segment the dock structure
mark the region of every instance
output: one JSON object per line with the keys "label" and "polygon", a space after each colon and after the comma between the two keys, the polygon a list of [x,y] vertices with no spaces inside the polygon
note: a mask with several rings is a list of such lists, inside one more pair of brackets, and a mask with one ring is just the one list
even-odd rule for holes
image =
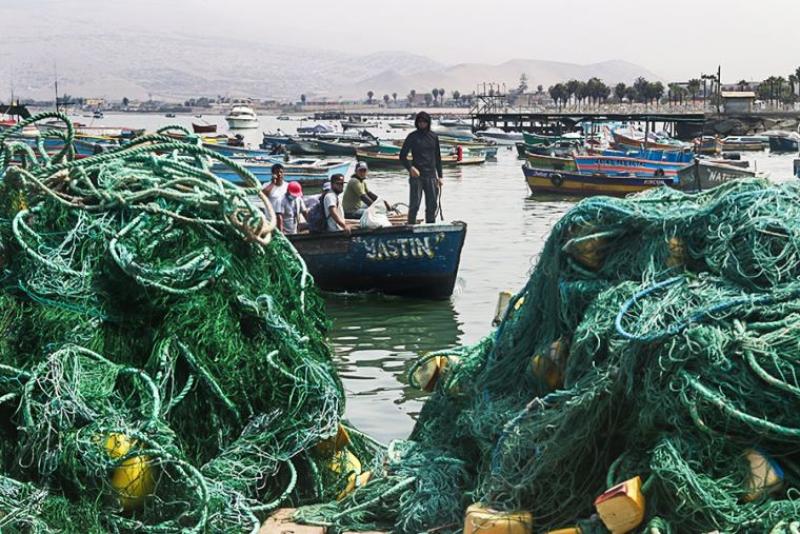
{"label": "dock structure", "polygon": [[509,132],[533,132],[557,135],[573,131],[577,124],[584,123],[600,126],[605,123],[614,122],[636,123],[643,124],[648,131],[654,131],[656,124],[660,124],[678,139],[690,139],[701,135],[706,121],[706,115],[702,113],[661,113],[655,112],[641,113],[544,112],[504,111],[477,111],[471,115],[473,132],[493,127]]}

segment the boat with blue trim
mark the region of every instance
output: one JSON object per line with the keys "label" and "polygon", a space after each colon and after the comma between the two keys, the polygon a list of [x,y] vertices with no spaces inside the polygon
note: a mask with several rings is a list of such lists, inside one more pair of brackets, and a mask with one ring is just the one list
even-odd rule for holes
{"label": "boat with blue trim", "polygon": [[466,223],[458,221],[447,224],[401,225],[369,230],[355,229],[350,235],[340,232],[313,234],[305,233],[287,236],[305,261],[317,285],[324,290],[338,292],[378,292],[393,295],[432,299],[445,299],[451,296],[455,285],[467,228]]}
{"label": "boat with blue trim", "polygon": [[656,187],[671,186],[677,184],[677,178],[663,177],[642,177],[630,175],[620,175],[614,176],[602,173],[583,173],[574,171],[533,168],[526,162],[522,167],[527,183],[532,194],[550,194],[576,196],[584,197],[597,195],[616,196],[624,196]]}
{"label": "boat with blue trim", "polygon": [[[347,175],[353,161],[347,160],[295,159],[288,162],[279,157],[264,160],[239,162],[242,166],[255,175],[260,182],[265,184],[271,181],[271,166],[278,162],[284,166],[284,179],[288,182],[296,181],[305,186],[311,186],[320,185],[329,180],[332,175],[337,174]],[[217,163],[211,167],[211,171],[218,176],[239,185],[243,184],[241,177],[232,169],[225,165]]]}

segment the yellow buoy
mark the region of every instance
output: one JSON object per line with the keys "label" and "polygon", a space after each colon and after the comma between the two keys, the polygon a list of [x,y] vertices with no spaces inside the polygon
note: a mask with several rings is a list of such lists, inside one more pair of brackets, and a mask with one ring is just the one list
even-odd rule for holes
{"label": "yellow buoy", "polygon": [[592,233],[594,229],[590,227],[584,228],[570,228],[568,235],[570,238],[564,246],[563,250],[579,263],[583,266],[593,270],[597,270],[601,267],[606,255],[609,243],[607,235],[602,233],[596,234]]}
{"label": "yellow buoy", "polygon": [[555,389],[563,385],[563,370],[566,365],[566,361],[568,357],[568,350],[566,341],[561,338],[551,344],[547,355],[536,354],[531,359],[531,365],[534,375],[545,382],[551,389]]}
{"label": "yellow buoy", "polygon": [[[147,496],[152,495],[155,487],[155,479],[149,456],[134,456],[125,460],[118,466],[113,469],[111,477],[111,484],[119,496],[120,503],[125,511],[129,511],[140,508]],[[135,443],[126,436],[118,433],[110,433],[106,439],[104,445],[106,451],[110,458],[117,459],[129,454]]]}
{"label": "yellow buoy", "polygon": [[637,476],[609,489],[595,500],[594,505],[601,520],[608,529],[614,534],[623,534],[636,528],[643,521],[645,513],[645,499],[641,489],[641,478]]}
{"label": "yellow buoy", "polygon": [[336,434],[318,443],[314,448],[316,453],[322,456],[331,456],[347,447],[350,443],[350,437],[346,428],[341,424],[339,423]]}
{"label": "yellow buoy", "polygon": [[351,452],[347,450],[342,450],[335,455],[329,467],[334,473],[341,474],[347,474],[347,482],[345,487],[337,496],[337,500],[342,500],[358,488],[366,484],[371,479],[371,472],[368,471],[362,472],[362,465],[359,459]]}
{"label": "yellow buoy", "polygon": [[669,254],[666,263],[667,267],[677,267],[685,264],[687,255],[685,243],[679,237],[672,237],[667,242]]}
{"label": "yellow buoy", "polygon": [[467,508],[465,515],[463,534],[530,534],[533,530],[533,517],[531,513],[523,511],[511,512],[500,512],[476,503]]}
{"label": "yellow buoy", "polygon": [[551,530],[546,533],[548,534],[582,534],[581,528],[577,527],[570,527],[568,528],[563,528],[555,530]]}
{"label": "yellow buoy", "polygon": [[746,503],[757,499],[765,494],[777,491],[782,488],[784,477],[784,473],[781,467],[773,459],[763,452],[753,449],[749,449],[745,451],[745,455],[750,464],[751,475],[748,479],[747,486],[749,493],[743,498]]}
{"label": "yellow buoy", "polygon": [[414,381],[423,391],[430,392],[434,390],[437,383],[445,371],[448,365],[450,357],[443,355],[438,355],[429,358],[415,369],[413,373],[413,377]]}

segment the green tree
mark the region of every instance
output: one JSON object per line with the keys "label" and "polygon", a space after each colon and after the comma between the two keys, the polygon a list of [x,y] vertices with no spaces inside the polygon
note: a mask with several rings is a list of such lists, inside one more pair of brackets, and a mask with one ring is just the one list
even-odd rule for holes
{"label": "green tree", "polygon": [[443,88],[439,88],[440,102],[444,102],[446,96],[445,89]]}
{"label": "green tree", "polygon": [[434,99],[434,98],[431,93],[425,93],[424,98],[427,107],[428,106],[429,107]]}
{"label": "green tree", "polygon": [[626,94],[627,88],[626,83],[620,82],[615,86],[614,91],[615,96],[617,100],[621,103],[624,98]]}
{"label": "green tree", "polygon": [[648,102],[649,96],[650,82],[643,77],[638,77],[634,82],[633,87],[635,91],[636,97],[636,101],[644,103]]}
{"label": "green tree", "polygon": [[395,104],[397,101],[397,92],[393,92],[392,95],[392,97]]}
{"label": "green tree", "polygon": [[688,90],[693,102],[695,102],[698,94],[702,85],[702,80],[695,78],[688,81],[687,88]]}
{"label": "green tree", "polygon": [[461,97],[461,95],[460,91],[456,90],[452,92],[452,98],[457,101],[459,101]]}
{"label": "green tree", "polygon": [[301,94],[300,97],[301,102],[304,106],[306,104],[307,98],[305,94]]}
{"label": "green tree", "polygon": [[746,80],[742,79],[737,84],[740,91],[745,91],[747,88],[749,84],[748,83]]}
{"label": "green tree", "polygon": [[390,102],[391,98],[388,94],[385,94],[383,97],[384,104],[388,106],[389,102]]}
{"label": "green tree", "polygon": [[431,92],[433,99],[434,102],[436,102],[438,98],[439,94],[439,92],[438,88],[434,88]]}
{"label": "green tree", "polygon": [[130,102],[131,101],[127,98],[129,97],[123,97],[122,102],[122,106],[127,108],[129,106]]}
{"label": "green tree", "polygon": [[542,94],[544,92],[544,88],[543,85],[539,84],[541,85],[537,85],[537,94]]}
{"label": "green tree", "polygon": [[526,74],[522,73],[520,76],[518,87],[517,89],[520,94],[527,92],[528,88],[528,78]]}
{"label": "green tree", "polygon": [[367,93],[368,98],[368,102],[371,104],[373,100],[374,92],[371,90],[370,89]]}
{"label": "green tree", "polygon": [[567,92],[566,99],[568,102],[575,95],[577,91],[580,84],[577,80],[570,80],[565,84],[566,92]]}

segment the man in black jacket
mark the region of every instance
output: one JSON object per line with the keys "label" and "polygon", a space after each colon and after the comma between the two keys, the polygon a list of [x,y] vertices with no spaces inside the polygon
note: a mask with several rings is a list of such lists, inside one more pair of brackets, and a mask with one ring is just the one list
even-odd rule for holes
{"label": "man in black jacket", "polygon": [[[439,141],[437,135],[431,132],[431,117],[424,111],[417,114],[415,121],[416,130],[410,133],[405,140],[399,156],[400,160],[409,173],[410,195],[408,218],[408,224],[415,224],[424,191],[426,205],[425,218],[427,223],[435,223],[440,189],[443,184],[442,177],[443,175]],[[410,151],[413,160],[407,159]]]}

